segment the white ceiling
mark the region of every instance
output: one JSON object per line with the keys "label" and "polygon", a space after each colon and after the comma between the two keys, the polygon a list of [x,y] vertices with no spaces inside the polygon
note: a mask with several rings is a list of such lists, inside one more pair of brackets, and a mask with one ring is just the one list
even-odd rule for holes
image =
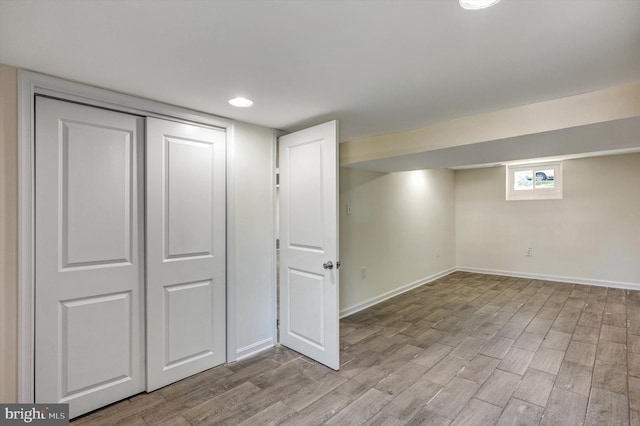
{"label": "white ceiling", "polygon": [[[502,0],[496,7],[482,11],[464,11],[455,0],[393,1],[332,1],[94,0],[0,0],[0,62],[223,116],[290,131],[331,119],[340,119],[342,141],[421,127],[434,122],[591,91],[640,79],[640,0]],[[227,100],[240,94],[256,101],[252,109],[237,109],[227,105]]]}

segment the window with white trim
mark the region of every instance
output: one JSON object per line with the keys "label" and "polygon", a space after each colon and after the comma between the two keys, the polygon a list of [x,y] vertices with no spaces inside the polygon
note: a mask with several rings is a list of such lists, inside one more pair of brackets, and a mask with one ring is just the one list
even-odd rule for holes
{"label": "window with white trim", "polygon": [[507,180],[506,200],[530,200],[553,199],[561,199],[563,194],[562,189],[562,162],[550,162],[548,163],[537,163],[513,165],[507,166]]}

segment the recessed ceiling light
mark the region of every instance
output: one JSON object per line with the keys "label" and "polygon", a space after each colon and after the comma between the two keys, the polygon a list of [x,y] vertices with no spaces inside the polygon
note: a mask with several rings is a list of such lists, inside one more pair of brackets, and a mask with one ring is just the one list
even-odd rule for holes
{"label": "recessed ceiling light", "polygon": [[241,108],[245,108],[250,107],[253,105],[253,101],[249,99],[242,97],[237,97],[232,99],[231,99],[227,102],[233,106]]}
{"label": "recessed ceiling light", "polygon": [[498,3],[501,0],[459,0],[459,3],[462,8],[469,10],[478,10],[490,7]]}

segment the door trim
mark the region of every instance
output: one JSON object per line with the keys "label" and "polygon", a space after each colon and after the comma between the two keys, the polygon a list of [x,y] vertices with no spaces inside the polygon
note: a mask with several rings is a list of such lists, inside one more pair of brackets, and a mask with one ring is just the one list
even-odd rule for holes
{"label": "door trim", "polygon": [[[153,117],[225,129],[227,136],[227,165],[233,164],[233,121],[187,109],[90,86],[25,70],[18,70],[18,256],[18,403],[33,403],[35,390],[35,356],[34,349],[35,327],[34,236],[34,126],[35,122],[34,103],[34,95],[42,95],[96,107],[148,117]],[[235,214],[228,209],[235,204],[235,180],[229,179],[229,166],[227,166],[227,245],[227,316],[226,320],[227,336],[226,352],[228,362],[235,360],[235,323],[235,300],[230,299],[229,295],[235,296],[235,292],[231,291],[235,286],[234,276],[235,258],[233,249],[234,245]]]}

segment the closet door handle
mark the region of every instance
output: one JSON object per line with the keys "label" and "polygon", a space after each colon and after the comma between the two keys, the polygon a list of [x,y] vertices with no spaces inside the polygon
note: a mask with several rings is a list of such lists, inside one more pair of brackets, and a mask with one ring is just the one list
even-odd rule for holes
{"label": "closet door handle", "polygon": [[333,265],[332,261],[329,261],[325,263],[324,262],[323,267],[325,269],[333,269],[334,265]]}

